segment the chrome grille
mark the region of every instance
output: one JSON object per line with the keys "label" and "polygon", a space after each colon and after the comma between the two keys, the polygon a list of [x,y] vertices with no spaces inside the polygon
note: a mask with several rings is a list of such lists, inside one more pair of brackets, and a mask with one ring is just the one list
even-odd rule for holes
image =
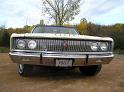
{"label": "chrome grille", "polygon": [[[30,40],[35,40],[37,43],[37,48],[34,50],[41,51],[45,51],[43,50],[58,52],[91,52],[92,50],[90,48],[90,42],[97,42],[95,41],[80,40],[74,39],[49,39],[45,38],[37,39],[29,38],[31,39],[25,38],[26,39],[22,38],[13,38],[13,49],[18,49],[15,44],[18,44],[16,42],[18,41],[16,40],[22,39],[26,41],[27,44]],[[108,50],[108,51],[112,51],[111,44],[112,44],[111,42],[107,42],[109,47]],[[26,44],[26,46],[24,50],[30,50]],[[64,43],[68,44],[67,45],[66,49],[65,47],[64,49]],[[100,49],[99,50],[100,52]]]}

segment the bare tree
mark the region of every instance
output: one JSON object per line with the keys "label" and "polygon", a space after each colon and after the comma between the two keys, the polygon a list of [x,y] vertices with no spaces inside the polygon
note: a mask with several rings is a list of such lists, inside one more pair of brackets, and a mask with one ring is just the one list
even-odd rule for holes
{"label": "bare tree", "polygon": [[42,0],[44,13],[50,15],[53,20],[54,18],[54,20],[57,26],[58,25],[63,25],[63,23],[73,20],[75,15],[79,14],[80,8],[79,10],[80,6],[80,1],[82,0]]}

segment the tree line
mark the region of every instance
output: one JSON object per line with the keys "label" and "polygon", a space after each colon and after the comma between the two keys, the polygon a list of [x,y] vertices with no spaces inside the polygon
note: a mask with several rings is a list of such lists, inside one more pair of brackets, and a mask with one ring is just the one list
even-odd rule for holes
{"label": "tree line", "polygon": [[19,33],[17,34],[24,33],[29,33],[32,28],[32,26],[27,26],[27,25],[22,28],[14,28],[16,29],[12,28],[7,28],[3,25],[1,26],[0,27],[0,47],[9,47],[10,41],[10,37],[12,33]]}
{"label": "tree line", "polygon": [[[98,36],[103,37],[112,37],[114,40],[114,49],[117,50],[124,50],[124,24],[116,23],[118,24],[110,25],[100,25],[85,21],[87,20],[85,19],[81,19],[79,24],[73,25],[72,25],[68,23],[69,24],[64,24],[64,26],[68,26],[69,27],[71,26],[76,27],[78,32],[82,35]],[[33,27],[34,26],[25,26],[22,28],[5,28],[5,26],[1,26],[0,29],[0,47],[9,47],[10,39],[11,34],[14,33],[29,33]]]}
{"label": "tree line", "polygon": [[77,29],[78,30],[80,34],[85,35],[95,36],[106,37],[110,37],[114,39],[114,49],[116,50],[120,50],[118,49],[123,50],[124,50],[124,24],[117,23],[113,25],[100,25],[89,22],[87,23],[86,19],[81,19],[80,24],[76,25]]}

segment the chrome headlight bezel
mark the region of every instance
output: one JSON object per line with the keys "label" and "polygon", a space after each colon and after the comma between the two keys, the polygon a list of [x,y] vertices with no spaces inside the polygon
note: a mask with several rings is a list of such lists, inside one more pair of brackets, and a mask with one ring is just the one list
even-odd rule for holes
{"label": "chrome headlight bezel", "polygon": [[94,51],[98,51],[99,47],[99,43],[97,42],[91,42],[90,45],[91,50]]}
{"label": "chrome headlight bezel", "polygon": [[108,49],[108,43],[104,42],[102,42],[101,41],[100,46],[101,51],[107,51]]}
{"label": "chrome headlight bezel", "polygon": [[26,45],[26,42],[23,40],[18,40],[17,43],[17,48],[20,49],[24,49]]}
{"label": "chrome headlight bezel", "polygon": [[31,39],[28,43],[28,48],[30,49],[34,49],[38,46],[37,45],[36,41],[32,40]]}

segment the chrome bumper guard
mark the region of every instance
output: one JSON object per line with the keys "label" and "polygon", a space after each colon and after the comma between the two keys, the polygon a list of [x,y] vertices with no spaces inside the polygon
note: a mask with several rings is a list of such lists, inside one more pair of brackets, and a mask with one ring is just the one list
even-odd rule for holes
{"label": "chrome bumper guard", "polygon": [[9,54],[13,62],[17,63],[28,64],[40,65],[47,66],[56,66],[55,59],[61,58],[61,59],[65,58],[63,59],[72,59],[74,60],[73,65],[74,66],[78,66],[91,65],[102,64],[106,64],[111,63],[109,62],[113,59],[114,55],[112,53],[106,54],[76,54],[72,53],[74,54],[68,53],[33,53],[17,52],[10,52]]}

